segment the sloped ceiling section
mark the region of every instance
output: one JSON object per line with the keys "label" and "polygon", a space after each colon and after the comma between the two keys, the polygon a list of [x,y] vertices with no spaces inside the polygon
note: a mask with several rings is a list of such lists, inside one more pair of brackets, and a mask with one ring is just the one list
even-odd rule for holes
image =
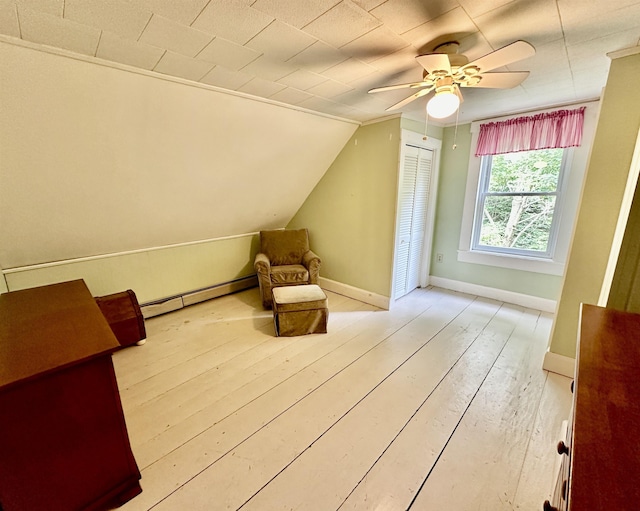
{"label": "sloped ceiling section", "polygon": [[245,234],[265,228],[285,227],[359,124],[220,91],[170,78],[160,78],[144,72],[133,72],[20,44],[0,42],[0,71],[2,92],[0,115],[0,266],[6,269],[47,262]]}

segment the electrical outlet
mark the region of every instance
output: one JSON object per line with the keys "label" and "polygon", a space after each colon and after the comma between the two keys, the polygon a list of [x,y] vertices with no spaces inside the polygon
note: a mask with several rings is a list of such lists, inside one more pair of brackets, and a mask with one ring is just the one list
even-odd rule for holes
{"label": "electrical outlet", "polygon": [[442,263],[443,261],[443,254],[439,253],[438,253],[436,258],[438,263]]}

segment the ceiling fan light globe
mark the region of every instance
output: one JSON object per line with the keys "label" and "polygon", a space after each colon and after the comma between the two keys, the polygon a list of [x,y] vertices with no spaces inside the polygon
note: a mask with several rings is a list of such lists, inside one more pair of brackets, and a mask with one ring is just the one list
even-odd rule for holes
{"label": "ceiling fan light globe", "polygon": [[458,108],[460,103],[460,99],[455,93],[447,91],[438,93],[427,103],[426,109],[429,116],[439,119],[445,118],[455,113]]}

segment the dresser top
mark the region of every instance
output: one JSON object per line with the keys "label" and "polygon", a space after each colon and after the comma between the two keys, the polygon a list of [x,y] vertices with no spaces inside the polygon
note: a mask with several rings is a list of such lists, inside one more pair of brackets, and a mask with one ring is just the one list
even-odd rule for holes
{"label": "dresser top", "polygon": [[115,350],[119,345],[106,320],[84,282],[78,280],[69,282],[0,294],[0,388],[4,388],[75,364]]}

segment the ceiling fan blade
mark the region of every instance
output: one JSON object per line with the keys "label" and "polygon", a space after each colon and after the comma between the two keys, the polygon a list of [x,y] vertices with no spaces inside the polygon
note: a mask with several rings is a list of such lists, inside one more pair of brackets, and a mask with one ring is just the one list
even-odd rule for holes
{"label": "ceiling fan blade", "polygon": [[433,85],[433,82],[430,80],[425,80],[425,81],[409,83],[400,84],[375,88],[369,90],[368,93],[375,93],[379,92],[395,90],[405,88],[411,88],[428,87]]}
{"label": "ceiling fan blade", "polygon": [[524,81],[529,75],[529,71],[525,71],[521,72],[505,72],[485,73],[477,75],[481,80],[475,84],[470,84],[460,83],[461,86],[466,87],[489,88],[496,88],[507,89],[515,87]]}
{"label": "ceiling fan blade", "polygon": [[461,70],[471,67],[477,67],[482,74],[489,71],[535,55],[535,48],[527,42],[521,40],[510,44],[471,62],[462,67]]}
{"label": "ceiling fan blade", "polygon": [[433,87],[429,87],[431,88],[421,90],[399,102],[386,109],[388,111],[395,110],[401,108],[411,102],[427,94],[433,90]]}
{"label": "ceiling fan blade", "polygon": [[429,54],[416,56],[417,62],[426,70],[428,74],[432,74],[436,71],[444,71],[448,74],[451,74],[451,64],[448,55],[443,53],[433,53]]}

